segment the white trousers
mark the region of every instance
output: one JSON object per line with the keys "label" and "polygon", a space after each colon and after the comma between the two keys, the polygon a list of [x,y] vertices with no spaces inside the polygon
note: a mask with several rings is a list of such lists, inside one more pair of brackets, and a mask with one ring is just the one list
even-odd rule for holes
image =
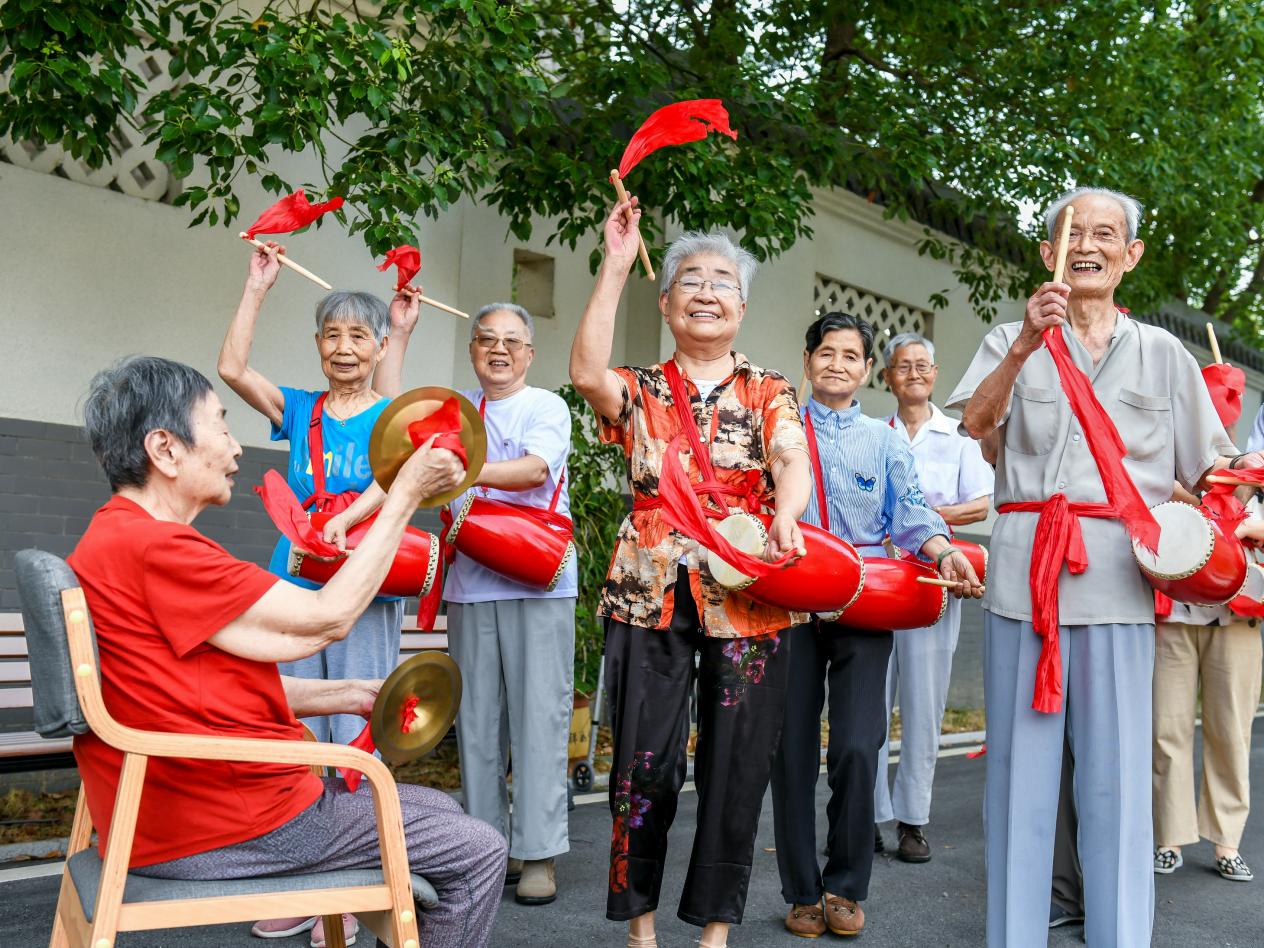
{"label": "white trousers", "polygon": [[1143,948],[1150,945],[1154,910],[1151,807],[1151,689],[1155,644],[1153,624],[1063,626],[1061,632],[1064,702],[1060,712],[1048,715],[1031,710],[1036,667],[1042,641],[1030,624],[985,612],[985,689],[988,752],[984,808],[987,884],[987,943],[990,948],[1030,948],[1047,945],[1054,837],[1065,734],[1074,755],[1074,798],[1079,820],[1078,844],[1083,873],[1086,939],[1093,948]]}
{"label": "white trousers", "polygon": [[[510,840],[510,857],[536,861],[568,852],[567,750],[572,703],[576,599],[572,597],[556,599],[518,599],[469,604],[448,604],[449,652],[462,671],[463,691],[456,726],[466,812],[489,823]],[[511,820],[505,770],[512,761],[513,811]]]}
{"label": "white trousers", "polygon": [[957,645],[961,618],[961,601],[950,596],[945,613],[935,625],[924,628],[895,631],[887,678],[887,729],[889,734],[891,713],[898,699],[901,721],[901,749],[892,791],[889,776],[889,738],[879,752],[874,804],[876,823],[894,819],[910,825],[924,825],[929,823],[933,781],[938,754],[940,734],[950,682],[953,657]]}

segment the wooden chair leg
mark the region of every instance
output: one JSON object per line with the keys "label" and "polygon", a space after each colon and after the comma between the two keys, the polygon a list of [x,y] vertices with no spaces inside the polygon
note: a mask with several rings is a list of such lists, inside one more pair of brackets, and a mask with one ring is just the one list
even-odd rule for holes
{"label": "wooden chair leg", "polygon": [[70,948],[70,943],[62,919],[59,904],[55,913],[54,923],[49,943],[49,948]]}
{"label": "wooden chair leg", "polygon": [[323,915],[323,925],[326,948],[347,948],[345,938],[341,914]]}
{"label": "wooden chair leg", "polygon": [[94,948],[112,948],[117,933],[121,907],[148,757],[128,752],[124,757],[119,780],[108,842],[102,869],[89,944]]}

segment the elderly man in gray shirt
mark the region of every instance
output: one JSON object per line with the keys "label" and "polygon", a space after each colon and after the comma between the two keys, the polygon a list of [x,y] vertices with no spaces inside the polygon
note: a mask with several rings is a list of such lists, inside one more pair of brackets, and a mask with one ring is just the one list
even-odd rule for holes
{"label": "elderly man in gray shirt", "polygon": [[[1061,197],[1048,212],[1049,238],[1039,248],[1047,268],[1055,269],[1054,227],[1067,206],[1073,207],[1065,283],[1044,283],[1029,300],[1022,322],[1000,325],[988,333],[947,407],[963,409],[963,428],[996,458],[996,503],[1001,514],[992,533],[989,583],[985,599],[985,681],[988,739],[985,815],[988,892],[987,941],[992,948],[1046,945],[1053,842],[1064,736],[1074,752],[1088,944],[1103,946],[1149,946],[1153,922],[1151,791],[1151,680],[1154,657],[1154,593],[1136,565],[1128,536],[1119,521],[1076,511],[1107,502],[1103,480],[1041,335],[1047,328],[1059,333],[1127,447],[1123,465],[1148,506],[1169,500],[1174,479],[1193,492],[1218,468],[1264,466],[1260,455],[1237,455],[1215,411],[1192,355],[1167,331],[1135,321],[1115,305],[1114,290],[1142,256],[1144,244],[1136,237],[1141,208],[1131,197],[1098,189],[1079,189]],[[1033,626],[1033,544],[1043,505],[1054,498],[1071,506],[1067,533],[1082,532],[1088,567],[1075,575],[1057,563],[1058,620],[1049,645],[1062,654],[1053,672],[1054,692],[1065,681],[1065,696],[1033,710],[1033,690],[1043,642]]]}

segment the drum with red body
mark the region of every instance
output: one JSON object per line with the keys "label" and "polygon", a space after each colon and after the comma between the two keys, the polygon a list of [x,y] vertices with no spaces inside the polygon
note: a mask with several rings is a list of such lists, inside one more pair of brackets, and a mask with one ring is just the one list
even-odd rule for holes
{"label": "drum with red body", "polygon": [[939,578],[939,574],[930,565],[910,560],[878,557],[864,557],[864,582],[859,594],[835,621],[845,626],[874,630],[899,630],[927,627],[939,621],[947,607],[948,590],[942,586],[917,582],[919,577]]}
{"label": "drum with red body", "polygon": [[551,591],[556,587],[575,552],[573,542],[557,529],[520,508],[494,500],[471,494],[466,500],[446,535],[446,542],[481,565],[515,582]]}
{"label": "drum with red body", "polygon": [[988,549],[981,545],[955,537],[951,539],[951,544],[962,552],[970,563],[980,583],[985,585],[988,561]]}
{"label": "drum with red body", "polygon": [[1134,540],[1133,552],[1142,572],[1154,587],[1176,601],[1197,605],[1220,605],[1228,602],[1239,594],[1247,578],[1247,562],[1243,546],[1236,537],[1226,536],[1217,523],[1198,508],[1171,500],[1150,509],[1161,529],[1157,553],[1147,550]]}
{"label": "drum with red body", "polygon": [[[734,568],[712,551],[707,556],[709,569],[718,583],[732,589],[739,590],[756,601],[793,611],[834,614],[848,605],[859,592],[864,580],[864,562],[853,546],[825,530],[806,523],[799,523],[807,554],[769,576],[753,579]],[[716,531],[740,550],[754,556],[762,554],[767,544],[767,530],[773,518],[767,514],[737,513],[717,523]]]}
{"label": "drum with red body", "polygon": [[[379,590],[379,595],[397,597],[426,596],[438,578],[440,545],[437,536],[411,527],[407,527],[391,566]],[[327,583],[345,562],[345,557],[330,561],[320,559],[292,545],[288,566],[289,574],[317,583]],[[347,530],[346,547],[352,552],[368,531],[375,518],[371,516]],[[315,512],[310,514],[310,522],[320,533],[334,514]]]}
{"label": "drum with red body", "polygon": [[1237,596],[1229,602],[1228,606],[1231,611],[1240,616],[1253,617],[1264,617],[1264,566],[1257,562],[1249,561],[1247,569],[1247,577],[1241,590]]}

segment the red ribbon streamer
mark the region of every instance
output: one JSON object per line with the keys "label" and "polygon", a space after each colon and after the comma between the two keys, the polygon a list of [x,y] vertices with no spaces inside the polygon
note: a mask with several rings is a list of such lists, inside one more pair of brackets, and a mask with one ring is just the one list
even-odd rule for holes
{"label": "red ribbon streamer", "polygon": [[[366,723],[362,731],[349,745],[370,754],[376,753],[376,746],[372,736],[370,723]],[[353,793],[357,790],[363,775],[360,771],[348,768],[338,768],[337,772],[341,776],[348,791]]]}
{"label": "red ribbon streamer", "polygon": [[1039,512],[1034,539],[1029,575],[1034,630],[1043,640],[1037,667],[1032,706],[1038,712],[1055,713],[1062,708],[1063,690],[1060,647],[1059,578],[1063,564],[1075,576],[1087,570],[1088,558],[1078,518],[1117,519],[1117,511],[1111,504],[1071,503],[1060,492],[1043,502],[1020,502],[1001,504],[997,513]]}
{"label": "red ribbon streamer", "polygon": [[246,232],[248,238],[253,238],[258,234],[287,234],[306,227],[325,213],[339,209],[344,203],[342,197],[335,197],[328,202],[312,205],[308,200],[302,188],[292,194],[276,202],[261,214]]}
{"label": "red ribbon streamer", "polygon": [[650,115],[630,140],[619,162],[619,177],[624,178],[644,158],[659,148],[701,140],[713,131],[737,140],[737,132],[730,127],[728,113],[720,99],[699,99],[679,102],[660,108]]}
{"label": "red ribbon streamer", "polygon": [[1222,424],[1227,427],[1235,423],[1242,414],[1242,396],[1245,390],[1246,379],[1243,370],[1225,363],[1212,363],[1202,369],[1202,374],[1215,408]]}
{"label": "red ribbon streamer", "polygon": [[1074,414],[1083,429],[1089,449],[1096,463],[1110,505],[1130,536],[1150,551],[1157,551],[1160,528],[1123,465],[1126,447],[1113,422],[1098,400],[1088,377],[1074,363],[1062,333],[1051,327],[1042,335],[1051,355]]}
{"label": "red ribbon streamer", "polygon": [[260,497],[269,516],[277,527],[295,546],[321,557],[337,558],[343,555],[334,545],[325,541],[314,527],[282,475],[273,469],[264,473],[263,483],[253,488]]}
{"label": "red ribbon streamer", "polygon": [[397,282],[395,288],[397,292],[407,286],[419,271],[421,266],[421,254],[419,248],[409,245],[402,245],[388,252],[383,263],[378,265],[377,269],[384,272],[394,265],[397,269]]}

